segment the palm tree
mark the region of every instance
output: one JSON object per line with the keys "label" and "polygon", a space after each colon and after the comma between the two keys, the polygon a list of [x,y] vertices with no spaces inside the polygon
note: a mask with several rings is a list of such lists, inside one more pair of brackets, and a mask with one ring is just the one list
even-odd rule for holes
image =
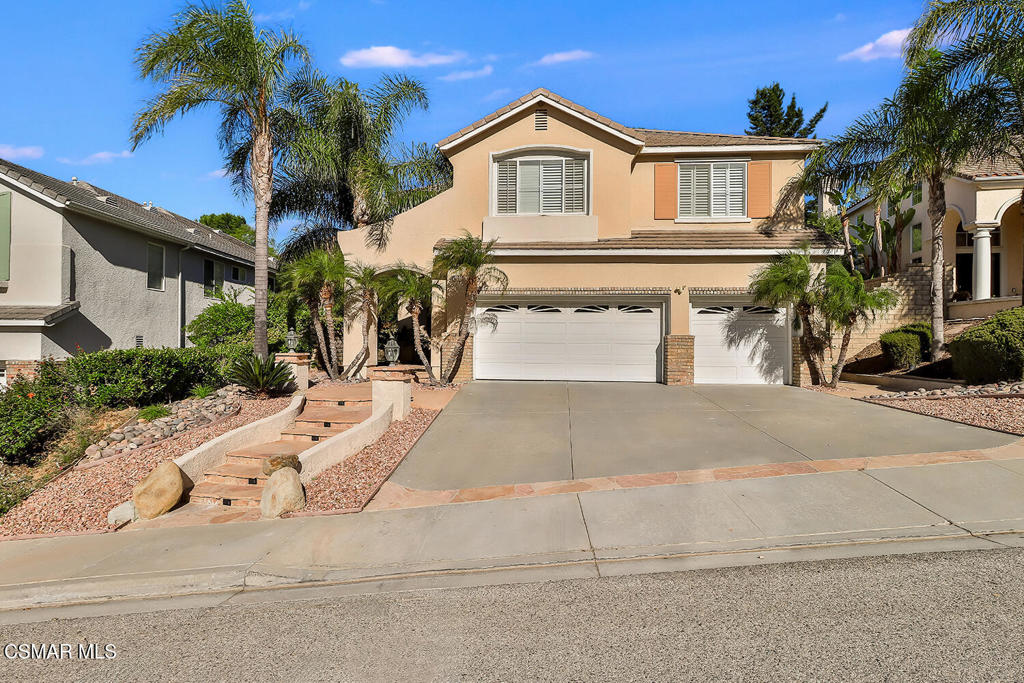
{"label": "palm tree", "polygon": [[349,268],[345,297],[345,314],[350,321],[362,317],[362,348],[345,369],[343,375],[346,379],[352,377],[361,370],[369,358],[370,342],[370,332],[378,317],[380,298],[385,282],[385,276],[376,266],[357,263]]}
{"label": "palm tree", "polygon": [[837,386],[845,365],[853,330],[857,323],[873,320],[877,314],[891,309],[898,303],[898,296],[893,290],[883,287],[869,291],[865,288],[863,278],[859,272],[849,272],[839,261],[831,261],[827,265],[820,283],[821,290],[817,297],[818,308],[829,329],[838,328],[842,333],[839,352],[834,365],[831,379],[826,384],[833,389]]}
{"label": "palm tree", "polygon": [[252,189],[255,206],[255,302],[254,347],[256,354],[264,357],[268,354],[267,327],[269,222],[275,150],[275,109],[288,82],[289,66],[295,62],[308,63],[309,53],[297,36],[288,31],[267,31],[256,27],[251,8],[242,0],[230,0],[222,7],[191,5],[175,16],[172,29],[151,34],[138,49],[136,62],[142,77],[163,86],[164,90],[149,100],[135,118],[131,137],[133,150],[176,117],[197,108],[219,105],[221,112],[220,139],[225,152],[236,149],[244,139],[247,149],[248,180],[239,169],[241,180]]}
{"label": "palm tree", "polygon": [[752,275],[750,288],[755,304],[773,307],[792,306],[801,326],[801,349],[803,357],[807,359],[810,366],[813,383],[825,382],[823,367],[824,351],[828,343],[822,339],[815,316],[817,304],[818,275],[814,273],[809,246],[805,245],[802,249],[775,255]]}
{"label": "palm tree", "polygon": [[[906,42],[905,55],[908,64],[915,63],[936,50],[942,50],[935,70],[952,87],[964,87],[966,97],[989,104],[992,118],[986,127],[987,133],[975,155],[980,158],[1004,157],[1012,161],[1024,175],[1024,3],[1020,0],[932,0],[909,34]],[[1024,218],[1024,188],[1022,188],[1019,209]],[[1024,274],[1022,274],[1022,296],[1024,296]]]}
{"label": "palm tree", "polygon": [[[280,176],[275,212],[303,214],[317,225],[349,226],[366,229],[367,244],[382,249],[386,246],[393,217],[451,186],[452,172],[450,163],[435,147],[417,143],[399,149],[394,140],[406,118],[415,110],[426,110],[428,106],[426,90],[420,82],[400,75],[386,75],[373,87],[366,89],[343,79],[332,80],[322,75],[310,72],[289,94],[296,115],[289,119],[286,159]],[[318,231],[307,236],[316,239],[333,239],[333,233]]]}
{"label": "palm tree", "polygon": [[435,291],[441,290],[440,284],[434,281],[430,275],[415,267],[402,266],[390,274],[385,289],[388,295],[397,297],[399,301],[404,301],[411,318],[414,344],[416,352],[429,378],[431,384],[437,384],[437,380],[423,349],[421,328],[419,320],[423,310],[431,304]]}
{"label": "palm tree", "polygon": [[496,259],[494,251],[497,240],[485,241],[466,232],[460,237],[449,241],[439,248],[434,257],[432,271],[434,279],[447,281],[449,294],[453,285],[464,292],[464,307],[452,353],[445,361],[441,379],[444,384],[451,383],[461,360],[469,334],[477,300],[482,290],[496,288],[503,293],[507,288],[508,276],[494,264]]}
{"label": "palm tree", "polygon": [[829,152],[840,163],[868,166],[875,182],[889,187],[906,186],[921,178],[927,179],[932,240],[931,287],[932,351],[935,358],[944,345],[944,276],[943,225],[946,213],[945,178],[953,173],[977,151],[980,139],[985,135],[984,125],[985,115],[976,101],[957,93],[935,76],[934,65],[937,56],[933,51],[907,75],[895,94],[873,110],[861,116],[840,135],[829,142]]}
{"label": "palm tree", "polygon": [[[309,252],[285,264],[283,268],[283,282],[309,307],[326,370],[331,379],[337,379],[340,361],[333,310],[338,293],[343,292],[348,273],[344,255],[338,250],[321,249]],[[322,309],[328,337],[325,339],[320,315]]]}

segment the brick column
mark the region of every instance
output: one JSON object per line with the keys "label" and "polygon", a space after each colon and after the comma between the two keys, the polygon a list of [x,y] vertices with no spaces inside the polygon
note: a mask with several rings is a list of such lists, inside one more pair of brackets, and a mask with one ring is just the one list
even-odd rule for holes
{"label": "brick column", "polygon": [[670,385],[692,385],[694,381],[694,337],[690,335],[665,335],[664,340],[664,383]]}
{"label": "brick column", "polygon": [[[470,334],[466,341],[461,360],[456,368],[455,374],[451,381],[456,384],[470,382],[473,378],[473,349],[474,335]],[[455,340],[454,334],[444,343],[442,351],[442,368],[446,365],[450,356],[454,352]]]}
{"label": "brick column", "polygon": [[21,377],[27,379],[32,379],[37,376],[41,361],[36,360],[8,360],[6,363],[6,375],[9,382],[16,377]]}

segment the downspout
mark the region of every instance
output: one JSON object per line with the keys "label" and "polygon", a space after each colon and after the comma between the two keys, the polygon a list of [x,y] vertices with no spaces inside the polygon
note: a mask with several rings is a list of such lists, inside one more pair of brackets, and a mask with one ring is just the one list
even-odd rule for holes
{"label": "downspout", "polygon": [[179,348],[185,348],[185,334],[184,330],[185,324],[184,289],[183,262],[183,253],[191,248],[191,244],[179,248],[178,265],[178,326]]}

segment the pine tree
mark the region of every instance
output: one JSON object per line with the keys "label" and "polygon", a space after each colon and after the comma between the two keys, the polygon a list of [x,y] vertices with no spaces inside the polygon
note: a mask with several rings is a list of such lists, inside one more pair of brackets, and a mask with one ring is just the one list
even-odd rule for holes
{"label": "pine tree", "polygon": [[786,91],[776,82],[769,86],[758,88],[753,99],[749,100],[748,119],[751,125],[745,132],[749,135],[805,138],[813,137],[816,127],[824,115],[828,106],[827,102],[805,123],[803,109],[797,106],[795,95],[792,95],[788,107],[782,109]]}

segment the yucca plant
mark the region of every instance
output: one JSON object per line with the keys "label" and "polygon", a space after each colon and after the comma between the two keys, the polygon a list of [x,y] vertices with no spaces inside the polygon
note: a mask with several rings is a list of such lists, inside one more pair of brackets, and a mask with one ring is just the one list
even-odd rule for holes
{"label": "yucca plant", "polygon": [[276,360],[274,356],[263,358],[253,355],[237,359],[227,372],[227,376],[230,381],[241,386],[260,397],[267,397],[273,394],[283,392],[293,380],[294,376],[288,364]]}

